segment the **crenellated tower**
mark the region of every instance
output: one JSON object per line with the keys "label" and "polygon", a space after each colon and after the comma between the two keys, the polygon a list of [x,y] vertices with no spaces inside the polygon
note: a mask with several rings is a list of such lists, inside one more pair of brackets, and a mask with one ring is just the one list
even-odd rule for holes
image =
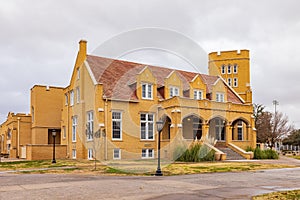
{"label": "crenellated tower", "polygon": [[209,60],[208,65],[209,75],[221,76],[240,96],[244,99],[245,103],[252,103],[252,92],[250,82],[250,63],[249,50],[236,50],[232,51],[213,52],[209,54]]}

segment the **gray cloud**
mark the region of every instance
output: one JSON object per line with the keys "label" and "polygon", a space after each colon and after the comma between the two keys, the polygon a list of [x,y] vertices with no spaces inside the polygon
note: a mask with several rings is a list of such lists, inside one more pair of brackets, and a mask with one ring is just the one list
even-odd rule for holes
{"label": "gray cloud", "polygon": [[[14,1],[1,1],[0,5],[1,39],[0,52],[1,56],[0,63],[0,121],[4,121],[8,111],[23,112],[29,112],[29,90],[35,84],[46,84],[61,86],[67,86],[69,81],[77,52],[79,40],[83,38],[88,40],[88,51],[91,52],[105,41],[121,32],[143,27],[159,27],[177,31],[196,41],[206,52],[246,48],[251,50],[251,76],[255,102],[265,104],[269,110],[273,109],[272,100],[277,99],[280,103],[278,109],[288,115],[290,119],[300,129],[300,101],[300,81],[298,77],[300,70],[299,66],[300,58],[298,54],[300,50],[300,23],[299,2],[295,0],[278,1],[242,1],[236,0],[224,1],[220,0],[214,1],[160,1],[156,0],[150,1],[127,0],[121,1],[84,1],[76,0],[71,2],[66,0],[56,1],[18,0]],[[169,55],[153,55],[147,50],[144,54],[137,52],[127,56],[127,59],[134,59],[138,57],[146,63],[153,62],[157,64],[162,60],[162,65],[173,65],[180,62]]]}

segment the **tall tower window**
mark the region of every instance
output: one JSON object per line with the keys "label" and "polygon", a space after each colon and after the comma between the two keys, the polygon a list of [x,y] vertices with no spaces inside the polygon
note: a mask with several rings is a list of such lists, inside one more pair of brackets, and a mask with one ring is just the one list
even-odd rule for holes
{"label": "tall tower window", "polygon": [[222,65],[221,68],[221,73],[224,74],[226,73],[226,69],[225,65]]}
{"label": "tall tower window", "polygon": [[231,74],[231,65],[229,64],[227,69],[227,73],[230,74]]}
{"label": "tall tower window", "polygon": [[234,87],[238,87],[238,78],[234,78],[233,81],[233,85]]}
{"label": "tall tower window", "polygon": [[231,86],[232,84],[232,79],[230,78],[228,78],[228,85]]}
{"label": "tall tower window", "polygon": [[236,64],[234,64],[233,69],[233,73],[236,74],[237,74],[238,70],[238,65]]}

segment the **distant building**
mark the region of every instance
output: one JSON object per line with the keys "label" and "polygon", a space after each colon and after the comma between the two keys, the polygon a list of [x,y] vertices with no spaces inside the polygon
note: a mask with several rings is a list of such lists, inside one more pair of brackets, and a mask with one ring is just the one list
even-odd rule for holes
{"label": "distant building", "polygon": [[209,75],[190,72],[95,56],[87,54],[86,41],[82,40],[79,43],[79,49],[69,86],[65,88],[49,88],[47,94],[47,88],[40,86],[36,86],[32,89],[31,98],[31,115],[32,119],[31,128],[31,142],[28,146],[38,144],[52,144],[51,133],[54,129],[58,134],[56,142],[60,144],[62,149],[66,147],[66,157],[76,159],[91,159],[95,157],[100,160],[156,158],[157,140],[156,121],[162,118],[165,122],[162,134],[162,151],[163,157],[172,159],[176,150],[181,145],[189,145],[193,140],[204,141],[208,139],[217,141],[216,146],[226,146],[240,153],[249,146],[255,148],[256,144],[256,136],[254,125],[252,103],[252,93],[250,85],[249,50],[216,52],[209,54]]}

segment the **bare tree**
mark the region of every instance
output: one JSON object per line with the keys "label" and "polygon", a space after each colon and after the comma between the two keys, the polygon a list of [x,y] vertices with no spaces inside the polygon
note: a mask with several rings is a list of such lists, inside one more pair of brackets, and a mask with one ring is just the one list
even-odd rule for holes
{"label": "bare tree", "polygon": [[288,117],[283,115],[284,114],[280,112],[276,112],[275,114],[268,112],[263,112],[257,119],[257,125],[256,123],[257,133],[257,140],[258,142],[267,143],[269,144],[272,149],[277,141],[282,140],[282,139],[293,131],[293,126],[289,125]]}

